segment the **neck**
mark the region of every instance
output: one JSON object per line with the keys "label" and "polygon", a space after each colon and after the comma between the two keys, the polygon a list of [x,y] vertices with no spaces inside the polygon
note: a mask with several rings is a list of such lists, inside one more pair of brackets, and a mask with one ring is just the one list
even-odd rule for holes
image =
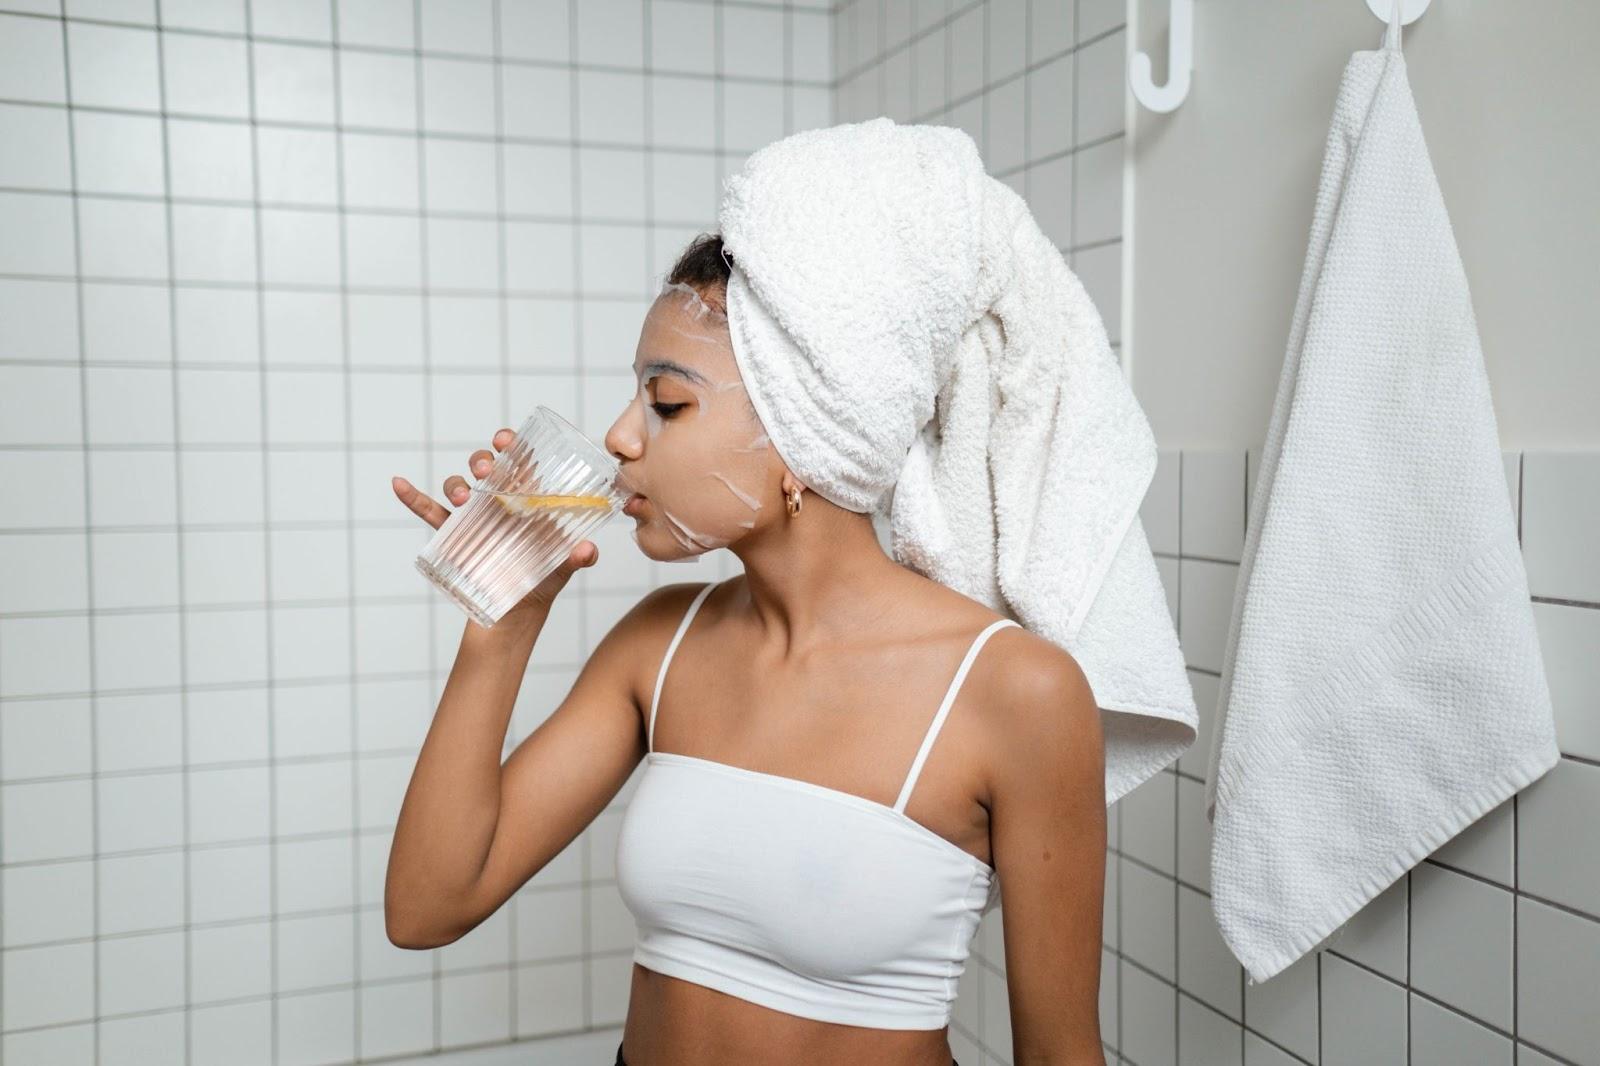
{"label": "neck", "polygon": [[887,614],[894,598],[890,591],[909,571],[885,554],[869,514],[849,511],[807,491],[800,515],[782,514],[776,524],[741,539],[729,549],[743,562],[745,580],[742,601],[731,606],[753,617],[766,642],[782,656],[799,655],[844,641]]}

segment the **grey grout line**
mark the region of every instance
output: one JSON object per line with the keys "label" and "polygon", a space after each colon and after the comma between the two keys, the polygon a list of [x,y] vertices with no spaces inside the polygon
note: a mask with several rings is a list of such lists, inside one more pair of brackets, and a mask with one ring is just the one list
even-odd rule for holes
{"label": "grey grout line", "polygon": [[[421,49],[422,41],[421,0],[410,0],[414,40],[410,52],[413,60],[416,130],[412,135],[416,148],[417,206],[416,218],[419,235],[418,268],[419,272],[422,373],[424,382],[423,435],[422,442],[424,469],[434,474],[438,444],[432,438],[432,415],[435,399],[433,387],[432,272],[429,260],[429,221],[433,216],[428,201],[425,66]],[[432,1016],[429,1046],[433,1052],[443,1051],[443,971],[442,950],[428,949]],[[439,652],[437,605],[431,599],[424,610],[427,626],[426,644],[430,700],[435,709],[442,694],[435,668]]]}
{"label": "grey grout line", "polygon": [[[494,112],[494,179],[496,216],[504,219],[506,212],[506,173],[504,115],[504,73],[502,23],[503,1],[492,0],[490,7],[492,46],[494,57],[492,104]],[[498,348],[501,426],[511,426],[510,402],[511,384],[509,349],[508,266],[506,227],[500,223],[495,228]],[[506,952],[510,962],[507,983],[507,1014],[510,1038],[515,1039],[520,1027],[519,998],[521,968],[517,950],[520,924],[519,889],[512,893],[506,904]],[[509,753],[509,741],[514,734],[515,700],[506,737],[501,739],[500,758],[502,764]],[[473,473],[469,467],[464,474],[470,481]]]}
{"label": "grey grout line", "polygon": [[[269,997],[268,1060],[274,1066],[279,1062],[279,985],[280,981],[279,930],[276,735],[277,686],[274,680],[275,642],[273,631],[272,539],[263,536],[263,594],[266,605],[265,644],[265,676],[267,743],[267,761],[269,905],[268,917]],[[265,296],[264,289],[265,264],[262,211],[259,201],[252,209],[254,252],[260,432],[263,447],[261,453],[263,523],[270,524],[272,512],[271,498],[272,468],[266,444],[273,437],[270,429]],[[244,11],[247,42],[245,48],[250,126],[251,194],[258,199],[261,192],[261,170],[253,29],[255,0],[245,0]]]}
{"label": "grey grout line", "polygon": [[[583,984],[580,1001],[582,1022],[586,1028],[594,1025],[593,966],[590,958],[592,951],[592,925],[591,874],[588,839],[579,840],[578,854],[580,879],[584,887],[579,897],[581,943],[583,956],[579,968]],[[572,257],[573,297],[571,307],[574,340],[573,353],[575,380],[581,383],[583,367],[583,300],[586,287],[582,259],[582,226],[573,228]],[[582,131],[581,110],[582,83],[577,66],[572,67],[569,78],[569,129],[575,137]],[[575,149],[570,155],[569,163],[573,195],[572,209],[575,217],[581,215],[583,199],[582,154]],[[570,57],[580,57],[579,0],[567,0],[568,53]],[[582,385],[577,389],[578,417],[582,420]]]}
{"label": "grey grout line", "polygon": [[[90,927],[94,942],[91,952],[93,1038],[93,1062],[100,1062],[101,998],[100,901],[98,743],[91,743],[89,752],[90,794],[90,861],[92,913]],[[76,117],[72,104],[73,94],[70,38],[63,23],[61,36],[63,53],[63,82],[66,104],[69,177],[74,192],[71,203],[74,272],[82,272],[82,225],[80,205],[76,195],[78,176]],[[85,336],[83,306],[83,282],[80,275],[75,283],[81,438],[87,450],[89,418],[88,397],[88,374],[82,365],[85,354]],[[90,737],[98,737],[98,699],[96,695],[97,653],[94,620],[90,616],[85,627]],[[95,596],[92,538],[86,534],[84,540],[86,593],[85,603],[92,606]],[[93,526],[93,496],[86,455],[83,485],[84,525],[87,530]]]}
{"label": "grey grout line", "polygon": [[[347,613],[347,653],[352,674],[357,661],[356,558],[356,527],[354,521],[354,432],[349,287],[348,218],[345,208],[347,189],[344,133],[333,134],[339,270],[340,362],[344,440],[342,451],[346,486],[344,515],[346,564],[349,587],[344,605]],[[351,825],[349,830],[351,893],[351,973],[353,978],[351,1044],[356,1061],[363,1060],[363,995],[361,877],[361,844],[360,735],[357,693],[353,682],[349,686],[350,791]],[[343,88],[340,33],[339,0],[330,0],[330,31],[333,51],[331,100],[336,128],[343,127]]]}
{"label": "grey grout line", "polygon": [[[175,565],[178,685],[180,736],[181,830],[183,985],[183,1061],[186,1066],[193,1060],[194,969],[191,840],[192,831],[191,816],[189,737],[189,680],[187,634],[187,591],[183,561],[185,557],[185,532],[182,521],[184,495],[182,452],[175,446],[172,452],[174,487],[174,516],[178,521],[175,542],[177,557]],[[166,287],[170,347],[168,352],[173,436],[175,442],[181,439],[181,392],[176,364],[180,341],[177,305],[175,227],[173,218],[170,131],[166,114],[165,37],[157,33],[156,38],[164,219],[168,281]],[[160,22],[162,0],[155,0],[156,19]],[[90,600],[90,611],[97,606]]]}
{"label": "grey grout line", "polygon": [[[345,52],[403,58],[416,54],[424,58],[484,64],[494,63],[496,57],[485,53],[402,47],[355,42],[341,43],[335,40],[338,28],[334,26],[329,39],[262,34],[255,35],[196,27],[159,25],[155,22],[140,22],[75,15],[12,10],[0,6],[0,17],[11,16],[29,19],[138,31],[152,34],[234,41],[252,40],[265,44],[328,51],[335,55]],[[559,70],[578,65],[567,61],[508,56],[503,61],[511,65],[538,69]],[[582,70],[606,73],[639,74],[638,68],[608,63],[581,64]],[[728,75],[730,81],[770,84],[775,80],[754,75]],[[677,76],[709,78],[703,71],[668,68],[662,72]],[[729,6],[748,7],[771,12],[779,10],[776,4],[744,4],[736,0],[726,0]],[[676,0],[711,7],[714,0]],[[827,83],[808,80],[802,83],[820,88],[832,87]]]}

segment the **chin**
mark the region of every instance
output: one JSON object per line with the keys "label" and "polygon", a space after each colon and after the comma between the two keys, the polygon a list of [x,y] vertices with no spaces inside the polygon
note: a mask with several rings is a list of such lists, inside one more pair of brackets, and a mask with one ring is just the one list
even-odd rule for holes
{"label": "chin", "polygon": [[634,540],[641,552],[649,559],[659,562],[694,562],[709,551],[690,551],[669,533],[657,529],[650,520],[642,516],[635,516]]}

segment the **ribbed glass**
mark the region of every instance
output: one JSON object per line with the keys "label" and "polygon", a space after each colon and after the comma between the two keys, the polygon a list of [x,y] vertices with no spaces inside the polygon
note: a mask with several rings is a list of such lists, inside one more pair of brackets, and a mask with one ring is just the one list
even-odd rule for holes
{"label": "ribbed glass", "polygon": [[491,627],[563,562],[572,549],[619,512],[631,493],[617,483],[619,468],[615,460],[557,413],[540,405],[520,428],[511,444],[496,457],[492,471],[471,488],[471,497],[441,525],[415,561],[418,569],[485,628]]}

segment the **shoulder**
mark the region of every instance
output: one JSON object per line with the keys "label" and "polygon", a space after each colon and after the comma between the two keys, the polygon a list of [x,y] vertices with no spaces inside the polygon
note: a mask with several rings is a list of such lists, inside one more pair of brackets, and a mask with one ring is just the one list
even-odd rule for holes
{"label": "shoulder", "polygon": [[1103,757],[1100,715],[1092,689],[1076,658],[1059,646],[1024,629],[1012,626],[994,632],[983,654],[989,657],[982,678],[979,713],[983,721],[984,772],[990,795],[1043,779],[1057,779],[1062,775],[1090,775],[1103,788]]}
{"label": "shoulder", "polygon": [[653,686],[657,667],[678,626],[682,621],[695,596],[705,587],[706,581],[671,583],[650,588],[633,605],[614,621],[589,658],[586,670],[601,670],[623,676],[636,701]]}

